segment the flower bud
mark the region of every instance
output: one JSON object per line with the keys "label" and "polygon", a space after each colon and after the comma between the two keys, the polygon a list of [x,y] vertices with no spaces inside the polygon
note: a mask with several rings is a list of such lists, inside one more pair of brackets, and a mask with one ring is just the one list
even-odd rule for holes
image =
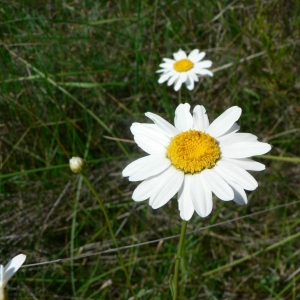
{"label": "flower bud", "polygon": [[85,165],[85,161],[80,157],[72,157],[69,161],[69,163],[71,171],[72,171],[77,174],[77,173],[81,173],[83,170]]}

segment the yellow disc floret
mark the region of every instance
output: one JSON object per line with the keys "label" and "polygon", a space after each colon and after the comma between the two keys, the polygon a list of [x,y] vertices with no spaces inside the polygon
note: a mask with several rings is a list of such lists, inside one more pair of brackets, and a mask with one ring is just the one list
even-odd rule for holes
{"label": "yellow disc floret", "polygon": [[182,59],[180,60],[176,62],[175,62],[173,66],[176,71],[179,72],[184,72],[188,71],[194,67],[194,63],[188,59]]}
{"label": "yellow disc floret", "polygon": [[220,158],[221,154],[220,149],[216,140],[208,134],[204,133],[200,131],[192,130],[188,130],[190,131],[183,132],[175,136],[170,143],[167,149],[167,156],[171,161],[172,165],[186,174],[192,174],[200,172],[205,169],[212,168]]}

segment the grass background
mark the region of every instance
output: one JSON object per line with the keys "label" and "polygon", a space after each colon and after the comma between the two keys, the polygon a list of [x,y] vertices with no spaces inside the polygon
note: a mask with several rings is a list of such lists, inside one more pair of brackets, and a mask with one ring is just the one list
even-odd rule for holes
{"label": "grass background", "polygon": [[[180,233],[181,221],[175,199],[161,209],[152,211],[147,202],[136,203],[130,198],[136,184],[122,178],[121,171],[130,162],[143,154],[134,143],[112,140],[107,137],[133,140],[129,129],[132,122],[149,122],[143,114],[148,111],[155,112],[172,122],[178,96],[171,87],[157,84],[158,77],[155,73],[163,57],[169,57],[180,48],[188,52],[196,48],[206,51],[206,58],[213,61],[214,78],[202,78],[191,93],[183,87],[182,98],[193,106],[200,104],[205,106],[211,121],[231,105],[242,106],[243,113],[239,123],[242,132],[250,132],[272,145],[271,156],[299,157],[300,105],[299,99],[300,13],[299,1],[268,0],[264,1],[143,1],[48,1],[2,0],[0,7],[0,144],[1,148],[0,257],[3,264],[20,252],[27,253],[26,264],[104,251],[114,246],[98,203],[85,184],[69,170],[68,161],[71,156],[84,156],[88,162],[87,174],[105,204],[120,246],[132,245],[174,235]],[[293,236],[299,232],[300,220],[299,203],[187,235],[182,287],[182,299],[300,299],[299,270],[300,239]],[[8,284],[9,299],[128,299],[132,296],[115,253],[105,253],[72,261],[22,268]],[[299,164],[277,160],[256,158],[268,166],[264,172],[255,174],[260,188],[248,194],[249,203],[246,207],[215,199],[213,213],[204,220],[195,214],[187,226],[189,231],[299,200]],[[168,282],[173,266],[178,239],[173,239],[123,250],[122,254],[135,292],[140,294],[140,299],[171,299]],[[204,273],[229,264],[235,265],[210,275]],[[242,262],[237,260],[256,253],[255,257]]]}

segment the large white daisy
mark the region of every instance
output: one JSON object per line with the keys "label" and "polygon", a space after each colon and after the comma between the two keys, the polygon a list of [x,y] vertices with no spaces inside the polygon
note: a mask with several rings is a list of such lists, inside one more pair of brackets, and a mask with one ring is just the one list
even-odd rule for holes
{"label": "large white daisy", "polygon": [[213,73],[206,68],[211,67],[212,63],[210,60],[206,60],[202,61],[205,55],[205,52],[201,52],[197,49],[193,50],[188,56],[181,48],[178,52],[173,54],[174,59],[164,58],[163,61],[165,62],[159,65],[162,69],[158,70],[157,73],[162,73],[158,81],[160,84],[168,80],[167,86],[174,84],[174,90],[178,92],[184,82],[189,90],[194,90],[194,82],[198,82],[198,75],[205,76],[213,76]]}
{"label": "large white daisy", "polygon": [[228,109],[210,124],[204,107],[199,105],[194,108],[192,116],[190,112],[190,105],[186,103],[178,106],[175,112],[174,126],[156,114],[148,112],[145,115],[152,120],[154,124],[133,123],[131,127],[135,142],[149,155],[130,163],[123,171],[123,177],[129,176],[129,181],[142,181],[135,190],[132,196],[133,200],[138,201],[149,199],[149,205],[155,209],[164,206],[178,191],[178,202],[181,219],[190,220],[195,210],[199,216],[205,217],[211,213],[213,205],[212,192],[223,201],[233,200],[237,203],[242,205],[247,203],[247,197],[244,190],[254,190],[258,185],[256,179],[245,170],[258,171],[264,170],[266,166],[247,157],[263,154],[270,150],[271,146],[266,143],[258,142],[255,135],[248,133],[237,133],[240,127],[236,123],[242,112],[241,108],[234,106]]}

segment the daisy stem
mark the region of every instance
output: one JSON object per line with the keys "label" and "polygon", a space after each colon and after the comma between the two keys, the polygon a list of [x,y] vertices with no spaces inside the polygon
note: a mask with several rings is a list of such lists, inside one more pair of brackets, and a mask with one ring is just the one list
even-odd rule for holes
{"label": "daisy stem", "polygon": [[182,254],[184,246],[184,242],[186,231],[188,221],[183,220],[182,224],[181,231],[180,239],[177,251],[175,266],[174,273],[174,289],[173,300],[177,300],[179,295],[179,287],[178,283],[179,277],[179,269],[182,256]]}
{"label": "daisy stem", "polygon": [[[73,210],[73,214],[71,231],[70,246],[70,256],[73,257],[74,255],[74,248],[76,232],[76,221],[78,209],[78,205],[80,196],[80,192],[82,187],[82,177],[79,177],[76,193],[75,202]],[[74,260],[72,260],[70,261],[71,269],[71,277],[72,285],[73,297],[76,298],[75,275],[74,277]]]}
{"label": "daisy stem", "polygon": [[181,88],[178,93],[178,100],[179,104],[183,103],[181,101]]}
{"label": "daisy stem", "polygon": [[[119,247],[114,233],[106,210],[103,202],[99,195],[88,178],[84,173],[81,173],[82,176],[84,181],[95,197],[97,199],[101,209],[105,217],[106,222],[109,229],[110,234],[113,240],[115,247],[117,248]],[[129,275],[124,263],[121,252],[119,250],[118,252],[118,259],[124,272],[126,277],[126,281],[127,285],[134,297],[134,299],[138,299],[135,293],[131,284]]]}

